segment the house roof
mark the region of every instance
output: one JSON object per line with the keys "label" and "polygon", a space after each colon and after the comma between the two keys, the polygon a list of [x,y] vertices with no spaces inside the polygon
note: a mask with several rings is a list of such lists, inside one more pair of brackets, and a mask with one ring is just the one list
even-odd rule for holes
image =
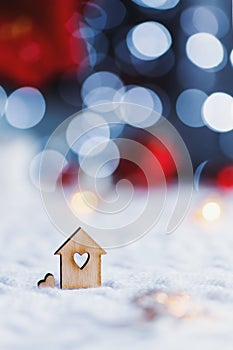
{"label": "house roof", "polygon": [[81,245],[87,247],[88,250],[98,250],[98,254],[106,254],[106,251],[93,240],[80,226],[66,241],[62,244],[54,254],[55,255],[57,255],[62,254],[63,248],[65,248],[71,241],[75,242],[79,245]]}

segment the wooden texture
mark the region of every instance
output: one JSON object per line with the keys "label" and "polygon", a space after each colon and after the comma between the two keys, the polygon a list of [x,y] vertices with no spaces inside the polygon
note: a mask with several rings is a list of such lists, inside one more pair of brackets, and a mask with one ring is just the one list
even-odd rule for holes
{"label": "wooden texture", "polygon": [[55,281],[54,276],[50,273],[49,273],[45,275],[44,279],[40,280],[37,285],[38,285],[39,288],[43,288],[48,287],[54,288],[55,286]]}
{"label": "wooden texture", "polygon": [[[54,254],[56,255],[60,255],[60,287],[63,289],[73,289],[84,288],[97,287],[101,285],[101,255],[106,253],[83,229],[79,228]],[[79,267],[75,261],[75,255],[77,252],[80,255],[87,253],[88,257],[83,266]]]}

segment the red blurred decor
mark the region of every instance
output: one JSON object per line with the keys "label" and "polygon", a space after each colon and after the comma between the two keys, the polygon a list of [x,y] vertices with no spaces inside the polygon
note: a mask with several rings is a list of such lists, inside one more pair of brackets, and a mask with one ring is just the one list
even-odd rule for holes
{"label": "red blurred decor", "polygon": [[76,163],[73,162],[69,164],[64,168],[63,168],[62,172],[59,177],[57,183],[58,185],[66,187],[67,186],[71,186],[78,182],[78,171],[79,169]]}
{"label": "red blurred decor", "polygon": [[12,7],[7,1],[0,2],[0,76],[9,79],[14,83],[28,85],[38,85],[46,82],[48,79],[70,67],[78,66],[85,52],[85,45],[82,39],[74,37],[66,28],[66,24],[75,12],[76,16],[81,8],[77,8],[79,2],[73,0],[39,1],[21,0],[12,3]]}
{"label": "red blurred decor", "polygon": [[[141,168],[135,164],[129,161],[121,159],[119,166],[116,171],[115,177],[116,181],[117,181],[123,178],[128,180],[135,186],[143,187],[147,187],[148,185],[146,177],[148,175],[147,171],[149,170],[151,175],[153,179],[153,184],[156,186],[161,184],[161,170],[167,182],[168,181],[174,178],[177,174],[176,167],[175,163],[168,149],[164,146],[162,142],[157,139],[146,138],[145,140],[140,140],[140,144],[144,144],[144,145],[150,152],[143,150],[138,155],[139,163]],[[151,164],[151,153],[153,154],[158,163]],[[173,153],[178,152],[173,145]]]}
{"label": "red blurred decor", "polygon": [[224,168],[218,173],[217,177],[217,181],[218,185],[222,188],[229,189],[229,188],[233,188],[233,164],[232,166],[228,166]]}

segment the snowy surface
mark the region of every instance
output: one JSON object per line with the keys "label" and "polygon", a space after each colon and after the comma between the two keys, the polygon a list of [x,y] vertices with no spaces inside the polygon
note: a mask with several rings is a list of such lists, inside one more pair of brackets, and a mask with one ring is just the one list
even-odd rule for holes
{"label": "snowy surface", "polygon": [[[111,250],[103,258],[103,286],[99,288],[83,290],[37,289],[37,282],[48,272],[54,273],[58,285],[59,267],[58,257],[52,254],[60,246],[64,239],[51,224],[43,209],[38,191],[31,186],[28,175],[28,166],[33,153],[32,141],[17,140],[0,144],[1,170],[0,174],[1,192],[0,206],[1,211],[0,230],[1,255],[0,276],[0,349],[26,350],[31,349],[124,349],[159,349],[163,350],[178,349],[203,349],[207,350],[232,349],[233,337],[233,265],[232,194],[221,194],[209,189],[203,189],[194,195],[189,215],[174,234],[168,235],[150,233],[135,243],[123,248]],[[150,306],[154,314],[148,318],[147,309],[143,302],[147,303],[147,293],[164,292],[168,294],[185,293],[190,296],[190,302],[195,307],[198,303],[198,311],[190,317],[177,317],[162,309],[153,301]],[[205,225],[199,221],[195,215],[196,210],[207,196],[216,196],[223,204],[223,217],[214,225]]]}

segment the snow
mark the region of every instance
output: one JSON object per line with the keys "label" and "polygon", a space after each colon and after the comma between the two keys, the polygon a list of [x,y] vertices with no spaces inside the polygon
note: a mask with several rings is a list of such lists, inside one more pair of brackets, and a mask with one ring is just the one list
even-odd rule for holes
{"label": "snow", "polygon": [[[0,229],[1,258],[0,273],[0,349],[8,350],[47,349],[77,349],[81,350],[98,349],[152,349],[180,350],[186,348],[190,350],[203,349],[219,350],[222,346],[225,350],[232,349],[233,301],[233,267],[232,202],[232,193],[222,194],[211,188],[205,188],[194,194],[189,214],[175,233],[168,235],[151,232],[135,243],[122,248],[109,250],[107,255],[103,256],[103,285],[99,288],[79,290],[62,290],[58,289],[59,265],[59,258],[52,254],[63,243],[64,239],[50,222],[43,208],[39,193],[29,182],[28,167],[33,155],[33,140],[25,137],[7,143],[2,141],[0,145],[1,173],[0,171],[1,193],[0,208],[1,212]],[[198,304],[200,310],[192,317],[177,318],[165,310],[159,308],[153,300],[151,306],[156,315],[151,318],[146,317],[146,309],[143,303],[138,302],[139,296],[147,303],[149,294],[156,291],[170,294],[185,293],[189,295],[191,304]],[[218,223],[205,225],[200,222],[195,215],[196,210],[207,196],[217,196],[224,204],[224,214]],[[55,275],[57,287],[53,289],[37,289],[37,283],[48,271]]]}

